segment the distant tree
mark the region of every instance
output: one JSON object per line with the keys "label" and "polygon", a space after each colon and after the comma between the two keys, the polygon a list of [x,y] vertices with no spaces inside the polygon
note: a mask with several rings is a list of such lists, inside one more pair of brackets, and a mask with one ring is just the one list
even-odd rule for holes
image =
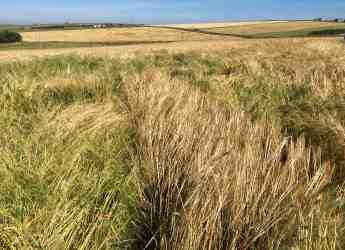
{"label": "distant tree", "polygon": [[22,41],[22,36],[18,33],[13,31],[3,30],[4,31],[0,31],[0,43],[13,43]]}

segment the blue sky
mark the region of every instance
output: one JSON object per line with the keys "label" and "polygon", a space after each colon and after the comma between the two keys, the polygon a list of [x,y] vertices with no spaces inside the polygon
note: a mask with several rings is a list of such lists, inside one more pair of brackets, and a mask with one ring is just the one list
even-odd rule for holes
{"label": "blue sky", "polygon": [[0,0],[0,8],[1,12],[0,23],[35,23],[72,22],[112,22],[135,23],[176,23],[239,20],[270,19],[300,19],[318,17],[345,17],[345,0],[244,0],[205,0],[201,1],[191,0],[129,0],[125,1],[99,0],[95,1],[89,0],[9,0]]}

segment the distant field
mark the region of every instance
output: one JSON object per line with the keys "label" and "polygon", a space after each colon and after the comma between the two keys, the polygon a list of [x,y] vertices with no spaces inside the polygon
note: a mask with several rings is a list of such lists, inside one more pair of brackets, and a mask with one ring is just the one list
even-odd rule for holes
{"label": "distant field", "polygon": [[148,41],[153,42],[162,41],[194,41],[220,39],[222,35],[227,36],[231,35],[244,37],[249,36],[260,38],[268,37],[293,36],[308,36],[310,32],[340,29],[341,33],[343,28],[345,34],[345,23],[331,23],[306,21],[292,22],[249,22],[227,23],[197,24],[186,24],[166,26],[154,27],[156,26],[148,27],[118,28],[100,29],[69,30],[47,31],[41,32],[37,31],[29,32],[23,32],[22,34],[24,41],[31,42],[113,42],[137,42]]}
{"label": "distant field", "polygon": [[206,40],[211,38],[214,36],[184,31],[160,28],[142,27],[137,27],[135,28],[120,28],[98,29],[70,30],[66,31],[60,30],[62,31],[26,32],[22,33],[24,40],[32,42],[37,41],[45,42],[46,41],[80,42],[103,42],[126,41],[169,41],[192,40]]}
{"label": "distant field", "polygon": [[[97,46],[93,43],[94,46],[85,47],[67,47],[61,48],[40,48],[38,43],[35,43],[36,49],[5,49],[7,48],[0,49],[0,61],[17,60],[28,60],[34,58],[52,56],[66,54],[76,54],[84,56],[105,56],[114,58],[131,58],[136,56],[136,54],[151,54],[157,51],[165,50],[170,52],[205,51],[216,51],[228,49],[246,48],[257,41],[251,40],[245,40],[233,39],[227,40],[221,39],[223,40],[201,41],[169,42],[151,43],[142,43],[130,45]],[[64,43],[67,44],[77,44],[75,43]],[[54,43],[47,43],[49,44],[54,45]],[[95,44],[101,44],[100,42]]]}
{"label": "distant field", "polygon": [[[259,39],[226,39],[198,41],[171,42],[149,43],[144,43],[128,45],[106,45],[101,46],[102,43],[93,43],[93,46],[86,46],[76,47],[77,43],[62,43],[65,44],[70,45],[70,47],[52,47],[40,48],[36,42],[36,49],[13,49],[9,50],[4,48],[0,50],[0,61],[24,60],[28,60],[35,58],[68,54],[77,54],[83,56],[104,56],[114,58],[131,58],[135,57],[139,54],[153,54],[162,50],[174,53],[180,53],[191,52],[200,53],[230,50],[236,53],[240,49],[242,53],[246,50],[250,51],[265,44],[268,44],[273,47],[285,46],[292,43],[295,46],[310,48],[317,50],[324,51],[344,46],[344,42],[339,38],[289,38],[280,40],[270,39],[261,40]],[[51,46],[54,46],[54,43],[47,43]]]}
{"label": "distant field", "polygon": [[243,25],[235,26],[229,26],[210,28],[202,29],[208,31],[221,33],[225,34],[229,34],[248,35],[260,38],[261,37],[275,37],[280,35],[291,36],[301,36],[306,35],[310,32],[315,31],[327,29],[345,29],[345,23],[336,23],[304,21],[297,22],[290,22],[268,23],[260,23]]}
{"label": "distant field", "polygon": [[222,27],[226,26],[227,27],[242,26],[246,25],[263,24],[267,24],[284,23],[288,21],[244,21],[242,22],[222,22],[208,23],[204,23],[184,24],[174,24],[160,25],[163,26],[173,27],[182,28],[193,28],[204,29],[211,28]]}
{"label": "distant field", "polygon": [[[152,51],[162,50],[175,51],[192,51],[220,50],[230,48],[246,47],[256,43],[260,44],[262,41],[258,39],[251,39],[251,41],[242,38],[284,38],[305,37],[306,40],[299,40],[303,43],[307,43],[317,41],[321,43],[325,40],[338,43],[339,38],[325,38],[337,34],[345,33],[345,24],[304,21],[292,22],[250,22],[195,24],[170,26],[137,27],[98,29],[68,30],[34,31],[21,33],[24,39],[24,43],[0,45],[0,60],[15,59],[26,59],[32,57],[40,57],[48,55],[56,55],[70,53],[75,53],[83,55],[90,55],[131,56],[138,51],[146,53]],[[322,36],[318,39],[306,38],[310,36]]]}

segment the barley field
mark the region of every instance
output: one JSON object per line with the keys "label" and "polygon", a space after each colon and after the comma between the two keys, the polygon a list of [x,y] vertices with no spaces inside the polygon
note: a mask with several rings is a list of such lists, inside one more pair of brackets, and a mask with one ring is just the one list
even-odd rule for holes
{"label": "barley field", "polygon": [[332,28],[345,28],[345,23],[339,23],[316,22],[308,21],[292,22],[282,21],[264,21],[262,22],[242,22],[194,24],[176,24],[156,26],[144,27],[119,28],[101,29],[66,30],[50,31],[43,31],[23,32],[22,34],[24,41],[35,42],[47,42],[51,41],[70,42],[109,42],[130,41],[134,42],[151,41],[162,42],[175,41],[193,41],[219,39],[213,35],[195,32],[189,32],[194,29],[198,29],[202,31],[207,31],[216,32],[220,35],[235,34],[243,35],[264,34],[275,32],[283,32],[313,29]]}
{"label": "barley field", "polygon": [[98,29],[68,30],[70,31],[59,30],[57,31],[46,31],[22,32],[23,39],[27,41],[39,41],[43,42],[52,41],[75,42],[103,42],[126,41],[134,41],[138,42],[143,41],[160,41],[164,42],[169,41],[178,41],[182,39],[187,40],[201,40],[210,39],[210,36],[187,32],[186,31],[172,30],[156,27],[158,28],[144,27],[135,27],[133,28],[120,28]]}
{"label": "barley field", "polygon": [[345,33],[345,24],[330,23],[322,22],[298,21],[292,22],[274,21],[270,22],[245,22],[221,23],[160,26],[133,27],[102,29],[60,30],[21,32],[24,42],[11,45],[0,45],[0,60],[21,60],[36,57],[65,54],[97,55],[101,56],[108,55],[117,57],[120,55],[124,57],[131,56],[137,52],[150,52],[165,49],[176,52],[189,51],[194,51],[219,50],[250,46],[258,42],[260,47],[261,39],[271,40],[277,38],[285,38],[293,41],[297,39],[308,42],[316,39],[320,42],[334,40],[338,40],[341,34]]}
{"label": "barley field", "polygon": [[296,22],[262,22],[245,24],[236,26],[226,25],[215,27],[210,27],[206,28],[206,29],[223,33],[227,33],[244,34],[244,35],[251,34],[255,34],[277,32],[286,32],[291,31],[311,29],[332,28],[345,28],[345,23],[322,22],[306,21],[300,21]]}
{"label": "barley field", "polygon": [[[286,23],[282,21],[268,21],[266,22],[235,22],[215,23],[193,24],[175,24],[146,27],[115,28],[101,29],[64,30],[22,32],[23,39],[26,41],[37,42],[37,41],[44,42],[52,41],[69,42],[103,42],[126,41],[134,41],[138,42],[143,41],[159,41],[166,42],[164,41],[209,40],[215,37],[198,33],[193,33],[186,31],[175,29],[167,29],[163,27],[181,28],[190,29],[196,28],[199,29],[210,29],[222,27],[239,27],[245,29],[249,26],[256,28],[256,25],[259,25],[270,28],[270,24],[275,24]],[[307,23],[295,24],[295,22],[289,26],[302,27],[309,24]],[[276,30],[282,28],[279,26],[274,26]],[[321,25],[316,23],[313,27],[318,27]]]}
{"label": "barley field", "polygon": [[[0,249],[58,250],[62,249],[195,250],[252,250],[256,249],[317,250],[340,250],[345,248],[345,63],[345,42],[339,38],[313,38],[254,39],[226,38],[168,43],[87,48],[44,49],[0,51]],[[87,31],[93,39],[101,39]]]}

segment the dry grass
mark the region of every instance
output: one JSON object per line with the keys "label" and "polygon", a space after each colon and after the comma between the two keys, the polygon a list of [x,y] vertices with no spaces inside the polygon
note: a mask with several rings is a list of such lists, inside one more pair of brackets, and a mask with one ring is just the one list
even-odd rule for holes
{"label": "dry grass", "polygon": [[[126,208],[130,201],[132,192],[131,172],[126,162],[126,148],[131,140],[125,114],[118,109],[113,96],[120,81],[109,68],[104,67],[101,75],[93,70],[100,62],[95,60],[69,58],[47,59],[38,63],[19,64],[13,63],[2,66],[0,109],[0,137],[1,145],[0,162],[1,181],[0,216],[1,220],[0,235],[0,249],[114,249],[121,241],[131,214]],[[85,76],[86,71],[91,74]]]}
{"label": "dry grass", "polygon": [[[341,222],[339,217],[329,217],[335,210],[327,207],[327,195],[320,192],[331,182],[332,170],[329,163],[321,163],[320,156],[312,154],[302,138],[293,143],[289,143],[287,138],[283,138],[272,123],[261,122],[254,125],[240,112],[226,110],[215,103],[210,103],[206,97],[179,82],[171,82],[163,76],[149,74],[126,89],[127,103],[138,134],[139,152],[137,163],[142,175],[140,215],[136,223],[138,234],[134,249],[140,249],[145,243],[148,249],[278,249],[290,247],[300,249],[326,249],[338,243],[336,235],[341,231]],[[284,154],[288,154],[288,159],[281,161]],[[319,233],[326,237],[318,238]]]}
{"label": "dry grass", "polygon": [[312,250],[340,250],[345,248],[344,194],[345,162],[345,81],[345,43],[336,39],[315,39],[295,39],[207,42],[172,44],[164,51],[161,46],[144,48],[140,47],[125,47],[113,57],[62,56],[0,64],[0,97],[0,249],[167,249],[187,250],[216,249],[250,250],[255,249]]}

